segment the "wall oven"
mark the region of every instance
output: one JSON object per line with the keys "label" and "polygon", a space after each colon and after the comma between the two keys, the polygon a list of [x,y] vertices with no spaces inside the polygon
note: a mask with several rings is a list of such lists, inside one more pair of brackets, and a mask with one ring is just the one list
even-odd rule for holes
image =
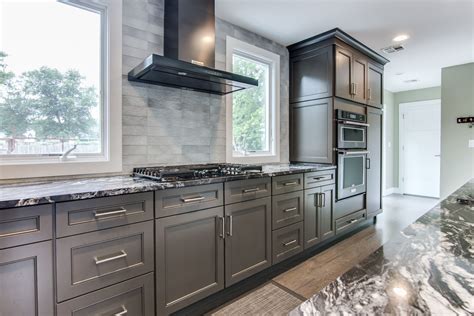
{"label": "wall oven", "polygon": [[337,149],[351,149],[366,148],[367,138],[367,129],[368,125],[366,122],[366,117],[365,115],[341,110],[337,110]]}
{"label": "wall oven", "polygon": [[367,155],[369,152],[365,150],[348,150],[338,149],[337,188],[337,199],[339,200],[366,192],[366,181]]}

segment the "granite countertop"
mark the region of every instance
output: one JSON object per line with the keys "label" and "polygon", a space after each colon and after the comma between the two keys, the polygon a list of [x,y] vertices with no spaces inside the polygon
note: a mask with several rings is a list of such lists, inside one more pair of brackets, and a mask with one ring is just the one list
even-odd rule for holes
{"label": "granite countertop", "polygon": [[457,202],[457,198],[474,198],[474,181],[471,180],[454,193],[402,231],[398,236],[382,246],[372,254],[291,312],[290,315],[351,314],[379,315],[384,314],[423,315],[427,314],[442,315],[474,315],[474,204],[462,205]]}
{"label": "granite countertop", "polygon": [[32,183],[0,185],[0,208],[18,207],[23,206],[51,203],[63,201],[78,200],[91,198],[143,192],[198,185],[264,177],[332,169],[336,166],[319,164],[270,164],[268,165],[263,165],[262,172],[238,176],[234,176],[211,178],[195,180],[171,182],[162,183],[154,181],[125,175],[121,176],[88,178],[54,181],[47,181]]}

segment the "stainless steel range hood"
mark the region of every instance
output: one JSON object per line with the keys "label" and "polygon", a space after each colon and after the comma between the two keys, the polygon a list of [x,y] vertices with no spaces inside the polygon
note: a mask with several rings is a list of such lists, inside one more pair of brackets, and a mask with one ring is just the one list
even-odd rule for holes
{"label": "stainless steel range hood", "polygon": [[224,71],[214,69],[215,59],[215,27],[214,0],[165,0],[164,25],[164,56],[152,54],[128,73],[128,80],[152,84],[168,86],[222,95],[234,92],[258,85],[258,80]]}

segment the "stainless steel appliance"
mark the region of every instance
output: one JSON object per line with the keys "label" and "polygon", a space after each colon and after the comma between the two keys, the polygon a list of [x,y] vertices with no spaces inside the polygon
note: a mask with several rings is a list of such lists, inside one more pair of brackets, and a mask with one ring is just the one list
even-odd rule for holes
{"label": "stainless steel appliance", "polygon": [[337,110],[337,149],[358,149],[367,147],[367,127],[369,126],[366,122],[366,115],[340,110]]}
{"label": "stainless steel appliance", "polygon": [[337,187],[337,198],[338,200],[367,192],[366,191],[366,178],[367,158],[368,150],[346,150],[340,149],[338,150]]}

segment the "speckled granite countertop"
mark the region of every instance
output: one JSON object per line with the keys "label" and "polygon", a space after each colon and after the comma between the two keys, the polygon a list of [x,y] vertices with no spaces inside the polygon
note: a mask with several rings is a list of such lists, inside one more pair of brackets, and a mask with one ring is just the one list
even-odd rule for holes
{"label": "speckled granite countertop", "polygon": [[457,202],[457,198],[474,198],[474,182],[472,180],[454,193],[401,232],[398,236],[384,245],[364,260],[291,312],[290,315],[381,315],[385,314],[406,315],[474,315],[474,205],[462,205]]}
{"label": "speckled granite countertop", "polygon": [[0,185],[0,208],[5,208],[50,203],[62,201],[77,200],[92,198],[167,189],[172,188],[182,187],[246,179],[281,175],[332,169],[336,166],[317,164],[271,164],[269,165],[264,165],[261,173],[254,173],[242,176],[233,176],[184,181],[163,183],[150,180],[127,176],[101,177],[32,183],[5,185]]}

